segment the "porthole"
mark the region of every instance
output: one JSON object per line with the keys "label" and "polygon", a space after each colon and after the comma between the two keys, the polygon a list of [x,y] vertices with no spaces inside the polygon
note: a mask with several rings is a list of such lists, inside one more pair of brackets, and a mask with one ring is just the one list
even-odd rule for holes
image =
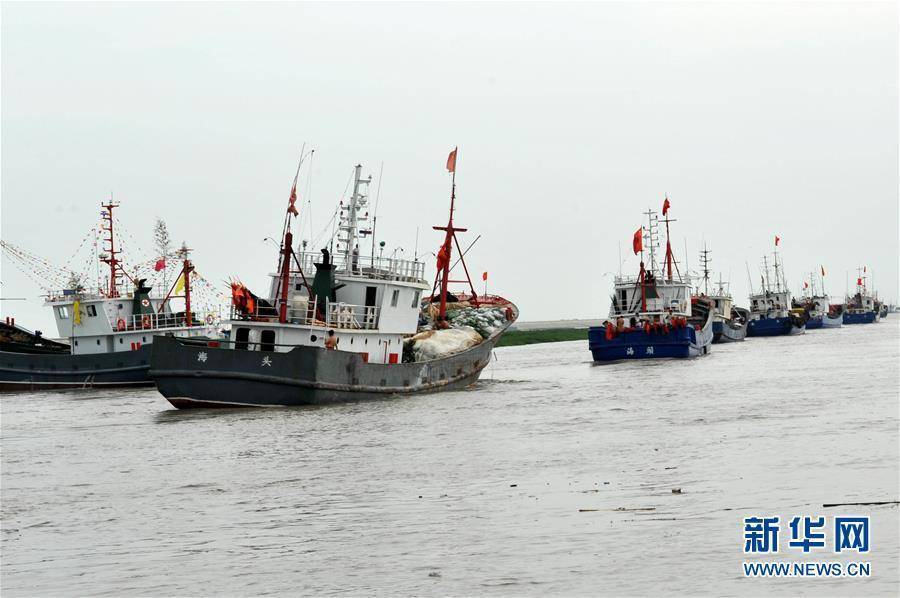
{"label": "porthole", "polygon": [[313,334],[313,335],[310,336],[310,341],[314,343],[317,341],[317,336]]}

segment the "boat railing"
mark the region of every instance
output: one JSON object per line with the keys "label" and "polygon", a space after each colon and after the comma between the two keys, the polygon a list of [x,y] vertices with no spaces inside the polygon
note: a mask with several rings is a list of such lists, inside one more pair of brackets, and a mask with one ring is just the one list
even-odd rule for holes
{"label": "boat railing", "polygon": [[[119,317],[115,321],[110,323],[114,330],[118,331],[153,330],[162,330],[187,327],[186,321],[183,313],[177,314],[169,312],[163,313],[134,314],[128,317]],[[198,327],[206,325],[206,322],[196,321],[195,318],[191,326]]]}
{"label": "boat railing", "polygon": [[[102,300],[108,299],[107,294],[102,290],[98,288],[81,288],[79,289],[56,289],[48,291],[44,296],[47,303]],[[123,296],[123,298],[132,298]]]}
{"label": "boat railing", "polygon": [[[311,301],[303,300],[295,300],[287,310],[286,315],[287,323],[315,327],[342,329],[374,330],[378,328],[380,312],[377,306],[356,305],[339,302],[326,302],[325,309],[320,309],[318,299],[316,298]],[[232,306],[231,313],[231,320],[246,321],[277,322],[279,318],[279,310],[272,307],[257,308],[251,313],[239,310]]]}
{"label": "boat railing", "polygon": [[[337,274],[389,280],[419,282],[424,281],[424,262],[417,260],[409,260],[391,257],[364,255],[351,255],[348,259],[345,254],[340,253],[330,256]],[[299,252],[297,256],[301,269],[310,276],[315,272],[315,263],[321,262],[322,254],[318,252]]]}

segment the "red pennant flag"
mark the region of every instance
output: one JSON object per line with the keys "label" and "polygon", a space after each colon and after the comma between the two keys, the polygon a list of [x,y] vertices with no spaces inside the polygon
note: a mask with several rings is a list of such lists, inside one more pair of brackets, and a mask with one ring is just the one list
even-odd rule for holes
{"label": "red pennant flag", "polygon": [[449,155],[447,161],[446,167],[448,172],[455,173],[457,154],[458,148],[455,148]]}
{"label": "red pennant flag", "polygon": [[488,279],[488,272],[484,271],[482,277],[483,281],[485,281],[485,283]]}
{"label": "red pennant flag", "polygon": [[805,280],[803,284],[804,285],[803,288],[806,289],[810,286],[808,284]]}
{"label": "red pennant flag", "polygon": [[662,210],[662,214],[665,216],[667,213],[670,207],[670,202],[668,198],[666,197],[663,204]]}
{"label": "red pennant flag", "polygon": [[299,214],[296,208],[295,204],[297,199],[296,188],[296,181],[292,187],[292,188],[289,200],[289,206],[287,212],[296,216]]}
{"label": "red pennant flag", "polygon": [[166,263],[165,258],[162,258],[157,260],[154,266],[154,271],[158,272],[166,268]]}
{"label": "red pennant flag", "polygon": [[641,252],[643,248],[642,245],[642,228],[640,228],[634,233],[633,240],[633,251],[635,255]]}
{"label": "red pennant flag", "polygon": [[862,278],[858,278],[857,280],[857,284],[858,286],[862,286],[863,283]]}
{"label": "red pennant flag", "polygon": [[780,241],[780,237],[776,235],[775,238],[775,246],[778,246]]}
{"label": "red pennant flag", "polygon": [[823,265],[820,266],[821,271],[821,275],[824,277],[826,274],[825,270]]}

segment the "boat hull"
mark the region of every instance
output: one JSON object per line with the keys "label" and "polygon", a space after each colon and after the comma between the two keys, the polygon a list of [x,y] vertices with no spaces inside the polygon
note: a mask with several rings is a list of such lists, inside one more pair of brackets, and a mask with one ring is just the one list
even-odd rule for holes
{"label": "boat hull", "polygon": [[838,315],[833,317],[828,315],[829,314],[824,314],[822,318],[822,328],[838,328],[842,326],[843,322],[843,315]]}
{"label": "boat hull", "polygon": [[780,336],[785,335],[801,334],[805,332],[805,325],[797,326],[792,318],[786,317],[763,318],[751,320],[748,324],[748,328],[747,335],[751,337]]}
{"label": "boat hull", "polygon": [[100,387],[117,387],[148,386],[154,384],[148,374],[152,345],[145,345],[136,350],[112,353],[88,354],[83,355],[18,353],[4,351],[0,352],[0,391],[15,392]]}
{"label": "boat hull", "polygon": [[737,326],[730,322],[718,321],[714,321],[713,326],[713,343],[718,344],[732,342],[739,342],[744,340],[747,334],[747,323]]}
{"label": "boat hull", "polygon": [[808,319],[806,323],[806,329],[809,330],[815,329],[819,329],[823,327],[823,323],[824,317],[821,315],[817,316],[813,316]]}
{"label": "boat hull", "polygon": [[486,339],[480,344],[467,350],[444,358],[423,362],[391,364],[371,364],[365,362],[360,354],[341,351],[328,351],[322,348],[299,346],[282,353],[238,350],[205,346],[196,342],[180,342],[173,338],[156,339],[153,346],[150,376],[155,380],[159,392],[176,408],[292,406],[312,405],[388,398],[393,395],[404,395],[461,389],[475,382],[490,361],[493,349],[502,333]]}
{"label": "boat hull", "polygon": [[857,313],[843,312],[843,325],[863,324],[874,323],[876,320],[876,312],[872,311],[867,312]]}
{"label": "boat hull", "polygon": [[702,356],[708,353],[713,340],[713,321],[711,315],[699,331],[689,326],[682,328],[672,328],[667,332],[646,332],[642,329],[619,333],[612,339],[607,339],[605,326],[590,327],[588,333],[589,347],[595,362],[603,362],[640,359],[687,358]]}

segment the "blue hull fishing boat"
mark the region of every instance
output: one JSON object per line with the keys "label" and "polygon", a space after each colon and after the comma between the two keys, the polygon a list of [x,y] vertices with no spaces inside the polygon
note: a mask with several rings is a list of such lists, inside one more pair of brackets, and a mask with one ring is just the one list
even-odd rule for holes
{"label": "blue hull fishing boat", "polygon": [[860,324],[867,324],[876,322],[880,320],[882,306],[878,300],[868,293],[866,282],[867,277],[866,274],[867,268],[864,266],[858,269],[857,287],[856,292],[853,296],[848,296],[843,311],[843,324],[847,325]]}
{"label": "blue hull fishing boat", "polygon": [[874,323],[876,320],[876,313],[873,311],[862,311],[860,312],[845,312],[843,315],[843,324],[847,325],[858,324],[865,324]]}
{"label": "blue hull fishing boat", "polygon": [[[656,255],[658,219],[654,211],[647,211],[648,226],[637,231],[633,238],[633,252],[641,257],[638,277],[617,276],[608,320],[588,330],[589,347],[595,362],[604,362],[637,359],[686,358],[701,356],[709,352],[713,338],[714,307],[710,299],[691,296],[690,278],[681,275],[675,262],[668,237],[670,221],[667,217],[670,205],[666,198],[662,212],[666,222],[667,243],[665,261],[662,268],[657,268]],[[643,241],[648,239],[650,266],[645,268]]]}
{"label": "blue hull fishing boat", "polygon": [[753,337],[776,336],[799,334],[804,333],[806,328],[803,322],[792,315],[791,316],[773,317],[760,317],[751,320],[748,324],[748,336]]}
{"label": "blue hull fishing boat", "polygon": [[728,288],[730,284],[723,281],[720,273],[717,288],[710,290],[709,251],[704,244],[704,248],[700,253],[700,258],[703,269],[703,276],[702,291],[698,286],[698,295],[712,302],[714,311],[713,324],[713,344],[743,341],[746,337],[749,314],[748,310],[734,306],[732,297]]}
{"label": "blue hull fishing boat", "polygon": [[825,291],[825,266],[820,266],[821,276],[811,271],[809,280],[803,283],[804,293],[801,297],[793,302],[795,310],[801,310],[806,318],[806,330],[841,327],[842,323],[841,307],[830,305],[830,298]]}
{"label": "blue hull fishing boat", "polygon": [[776,336],[802,334],[806,331],[807,314],[804,309],[791,309],[791,295],[786,281],[783,274],[783,267],[779,260],[777,249],[780,238],[776,236],[775,243],[776,249],[774,253],[774,279],[770,278],[770,269],[766,258],[763,259],[763,272],[761,278],[762,289],[760,293],[751,294],[750,299],[751,304],[747,335],[752,337]]}

